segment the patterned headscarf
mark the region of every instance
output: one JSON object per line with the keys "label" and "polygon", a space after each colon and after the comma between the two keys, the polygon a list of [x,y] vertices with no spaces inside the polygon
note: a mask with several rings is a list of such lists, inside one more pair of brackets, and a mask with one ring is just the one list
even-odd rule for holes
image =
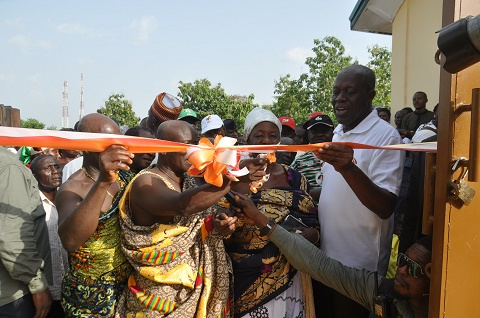
{"label": "patterned headscarf", "polygon": [[245,120],[244,127],[244,138],[246,142],[250,134],[255,126],[262,122],[270,122],[274,124],[278,127],[280,135],[282,130],[282,126],[278,118],[269,110],[264,109],[261,107],[256,107],[247,115]]}

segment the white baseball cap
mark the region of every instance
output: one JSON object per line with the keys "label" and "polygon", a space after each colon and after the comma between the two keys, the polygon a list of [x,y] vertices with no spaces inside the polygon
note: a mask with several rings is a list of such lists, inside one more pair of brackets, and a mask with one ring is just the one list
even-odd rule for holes
{"label": "white baseball cap", "polygon": [[214,115],[209,115],[203,118],[201,122],[201,133],[203,134],[208,131],[221,128],[224,125],[222,120],[218,115],[212,114]]}

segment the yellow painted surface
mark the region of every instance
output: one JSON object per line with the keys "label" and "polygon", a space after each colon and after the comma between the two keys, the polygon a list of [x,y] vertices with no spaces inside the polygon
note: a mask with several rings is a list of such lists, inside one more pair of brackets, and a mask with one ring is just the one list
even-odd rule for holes
{"label": "yellow painted surface", "polygon": [[427,94],[429,101],[426,106],[430,111],[438,102],[439,67],[434,60],[434,56],[437,49],[436,43],[437,39],[435,32],[441,28],[442,6],[442,1],[436,0],[405,0],[395,17],[392,28],[392,123],[395,112],[404,107],[411,107],[413,110],[412,99],[413,94],[417,91],[423,91]]}
{"label": "yellow painted surface", "polygon": [[[480,169],[480,160],[477,164],[477,182],[467,182],[475,189],[477,194],[470,205],[464,206],[447,205],[446,209],[448,224],[448,236],[446,259],[443,265],[443,272],[445,276],[444,295],[444,318],[465,317],[480,317],[480,303],[478,299],[480,282],[480,179],[479,175]],[[454,76],[453,86],[454,90],[451,99],[456,107],[463,104],[471,104],[472,88],[480,88],[480,62]],[[452,152],[455,158],[462,156],[468,157],[470,133],[475,131],[480,137],[480,127],[470,127],[470,113],[464,113],[458,117],[453,126],[453,133]],[[476,0],[462,0],[457,19],[470,15],[476,15],[480,13],[480,2]],[[477,144],[480,142],[477,137]]]}

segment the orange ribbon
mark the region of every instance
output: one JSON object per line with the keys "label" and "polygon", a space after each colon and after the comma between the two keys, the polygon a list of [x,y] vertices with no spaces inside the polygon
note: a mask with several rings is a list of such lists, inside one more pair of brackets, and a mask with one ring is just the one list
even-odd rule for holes
{"label": "orange ribbon", "polygon": [[[72,132],[6,127],[0,127],[0,145],[7,146],[21,146],[44,147],[61,149],[100,152],[113,144],[126,146],[131,153],[174,152],[188,151],[189,161],[194,165],[189,170],[190,175],[203,176],[208,183],[221,186],[224,175],[232,180],[237,180],[236,176],[241,176],[246,171],[238,170],[239,151],[261,153],[271,153],[275,151],[288,151],[292,152],[301,151],[307,152],[316,150],[324,145],[324,143],[303,145],[256,145],[234,146],[233,138],[217,136],[213,145],[208,139],[203,138],[198,145],[193,145],[169,141],[154,139],[120,135]],[[436,142],[430,143],[405,144],[382,146],[373,146],[359,143],[337,142],[337,144],[348,146],[354,149],[380,149],[414,151],[431,152],[436,152]]]}
{"label": "orange ribbon", "polygon": [[193,176],[199,177],[203,176],[206,182],[220,187],[223,183],[223,178],[224,174],[228,178],[234,181],[238,181],[237,176],[248,174],[248,170],[240,170],[238,166],[239,156],[236,150],[232,148],[236,141],[236,139],[217,135],[212,145],[211,141],[207,138],[202,138],[199,142],[198,147],[190,147],[187,151],[188,159],[192,166],[188,171],[189,174]]}

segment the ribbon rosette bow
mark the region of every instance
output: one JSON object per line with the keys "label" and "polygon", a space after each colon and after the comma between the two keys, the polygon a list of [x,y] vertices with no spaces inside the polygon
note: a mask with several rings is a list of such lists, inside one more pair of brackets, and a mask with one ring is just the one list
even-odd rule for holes
{"label": "ribbon rosette bow", "polygon": [[207,183],[220,187],[223,182],[223,175],[234,181],[238,181],[237,177],[248,174],[248,169],[244,168],[240,170],[238,165],[239,155],[234,147],[236,140],[235,138],[223,137],[221,135],[217,135],[213,145],[208,138],[202,138],[199,142],[198,146],[193,146],[187,149],[187,154],[188,160],[192,165],[187,172],[192,176],[199,177],[203,177]]}

